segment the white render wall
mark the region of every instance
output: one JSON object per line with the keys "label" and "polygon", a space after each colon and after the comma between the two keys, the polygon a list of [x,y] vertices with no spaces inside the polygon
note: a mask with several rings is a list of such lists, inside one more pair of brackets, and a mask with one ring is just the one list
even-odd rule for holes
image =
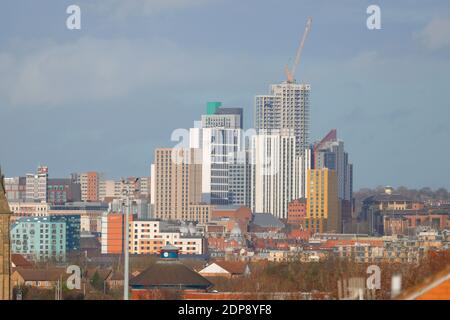
{"label": "white render wall", "polygon": [[254,212],[263,213],[270,213],[279,218],[287,218],[287,204],[292,200],[300,197],[301,176],[299,171],[300,163],[300,157],[296,156],[296,142],[295,136],[291,135],[257,135],[252,138],[252,149],[254,153],[253,160],[255,161],[254,180]]}

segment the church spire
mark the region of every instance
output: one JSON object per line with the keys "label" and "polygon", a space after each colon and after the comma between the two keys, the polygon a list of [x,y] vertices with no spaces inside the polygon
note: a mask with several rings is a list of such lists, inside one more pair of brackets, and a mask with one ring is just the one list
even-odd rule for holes
{"label": "church spire", "polygon": [[1,166],[0,168],[0,214],[9,214],[11,213],[10,210],[7,200],[6,195],[6,191],[4,183],[4,177],[1,170]]}
{"label": "church spire", "polygon": [[3,175],[0,168],[0,300],[9,300],[11,297],[11,282],[10,278],[11,274],[10,235],[10,220],[11,212],[7,201]]}

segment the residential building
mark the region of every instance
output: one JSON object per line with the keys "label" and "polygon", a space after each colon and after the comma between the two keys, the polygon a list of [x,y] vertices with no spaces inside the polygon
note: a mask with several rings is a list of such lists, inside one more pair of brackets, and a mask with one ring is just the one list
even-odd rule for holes
{"label": "residential building", "polygon": [[[408,213],[414,215],[419,208],[423,208],[423,205],[405,196],[394,193],[393,187],[386,187],[383,193],[371,196],[363,200],[360,219],[368,222],[369,233],[376,235],[382,235],[384,234],[385,216],[394,216],[397,214],[406,214]],[[389,219],[393,223],[394,219]]]}
{"label": "residential building", "polygon": [[66,252],[76,251],[80,251],[80,246],[81,224],[81,219],[80,215],[52,215],[48,217],[50,222],[64,222],[65,226]]}
{"label": "residential building", "polygon": [[11,267],[14,268],[20,268],[29,269],[33,268],[33,263],[32,263],[29,261],[23,256],[19,254],[11,254]]}
{"label": "residential building", "polygon": [[52,205],[62,205],[68,202],[74,202],[81,201],[81,191],[80,184],[75,183],[70,179],[48,179],[47,184],[47,202]]}
{"label": "residential building", "polygon": [[13,212],[13,218],[20,217],[36,217],[47,216],[50,209],[50,205],[46,202],[10,202],[9,206],[11,211]]}
{"label": "residential building", "polygon": [[52,216],[55,215],[76,215],[80,216],[80,226],[81,232],[89,232],[97,234],[100,234],[101,230],[101,218],[103,213],[108,210],[108,204],[97,202],[74,202],[72,203],[67,203],[64,205],[57,205],[51,206],[50,210],[48,211],[48,215]]}
{"label": "residential building", "polygon": [[26,217],[16,220],[11,226],[11,252],[21,254],[33,261],[45,261],[49,260],[58,261],[64,261],[66,257],[67,242],[66,239],[66,223],[62,221],[53,221],[48,217]]}
{"label": "residential building", "polygon": [[78,180],[81,188],[81,200],[87,202],[95,202],[99,201],[100,185],[101,177],[100,173],[96,172],[86,172],[76,176],[75,180]]}
{"label": "residential building", "polygon": [[[382,225],[374,225],[375,229],[379,231],[381,234],[389,236],[392,235],[406,235],[411,236],[415,235],[420,228],[427,228],[438,231],[442,231],[450,228],[450,212],[446,211],[408,210],[400,210],[396,211],[381,213]],[[374,220],[378,222],[378,217]]]}
{"label": "residential building", "polygon": [[6,197],[9,203],[10,202],[25,202],[26,200],[26,177],[13,177],[11,178],[6,178],[4,179],[5,183],[5,187]]}
{"label": "residential building", "polygon": [[215,206],[210,204],[204,203],[201,203],[197,204],[191,204],[188,206],[188,210],[187,214],[184,214],[182,218],[183,221],[186,221],[198,223],[206,223],[210,221],[212,216],[212,211],[214,210]]}
{"label": "residential building", "polygon": [[257,95],[255,98],[255,127],[258,132],[270,132],[273,130],[278,129],[277,124],[279,116],[275,109],[275,96],[271,95]]}
{"label": "residential building", "polygon": [[226,230],[231,231],[235,223],[237,223],[242,232],[246,233],[248,229],[249,224],[252,219],[252,212],[250,208],[243,206],[216,206],[212,212],[212,220],[216,223],[220,221],[226,223]]}
{"label": "residential building", "polygon": [[183,232],[183,230],[179,228],[174,230],[169,225],[163,221],[152,220],[144,221],[139,221],[135,220],[130,225],[130,253],[137,254],[158,254],[164,246],[171,245],[179,249],[179,253],[187,255],[200,255],[206,253],[205,240],[201,234],[197,234],[189,229]]}
{"label": "residential building", "polygon": [[[307,150],[309,145],[309,131],[310,121],[309,117],[310,103],[310,96],[311,86],[308,84],[303,84],[284,82],[283,83],[270,85],[270,95],[260,95],[255,97],[255,127],[258,134],[272,134],[281,130],[290,130],[295,137],[295,144],[296,155],[306,159],[305,150]],[[306,180],[307,161],[303,161],[300,165],[300,180]],[[303,198],[306,194],[305,189],[305,184],[300,185],[300,193]]]}
{"label": "residential building", "polygon": [[36,269],[26,269],[18,268],[20,269],[15,269],[11,277],[11,282],[14,287],[24,286],[50,290],[54,289],[59,281],[66,281],[69,276],[66,272],[65,268]]}
{"label": "residential building", "polygon": [[[159,220],[136,220],[130,216],[129,235],[130,235],[129,250],[130,254],[158,254],[163,246],[170,245],[177,247],[181,254],[192,255],[203,255],[206,251],[205,240],[203,236],[199,233],[194,228]],[[124,222],[122,214],[111,213],[105,214],[102,219],[102,237],[101,241],[103,254],[121,254],[123,249],[124,230],[123,228]]]}
{"label": "residential building", "polygon": [[293,225],[305,227],[305,219],[307,215],[307,199],[303,198],[299,199],[295,199],[292,201],[288,203],[287,223]]}
{"label": "residential building", "polygon": [[252,137],[253,162],[255,166],[253,173],[254,189],[252,204],[252,210],[255,212],[261,212],[270,213],[279,218],[287,219],[287,207],[289,202],[300,197],[302,181],[300,172],[302,165],[301,157],[296,156],[296,139],[294,135],[280,133],[268,135],[264,134],[256,135]]}
{"label": "residential building", "polygon": [[[131,209],[130,213],[138,218],[137,219],[147,220],[151,218],[150,209],[150,204],[148,198],[134,198],[131,202]],[[113,199],[109,204],[109,212],[125,212],[126,207],[123,205],[124,203],[122,199]]]}
{"label": "residential building", "polygon": [[196,148],[201,149],[202,154],[198,163],[201,163],[202,177],[202,202],[218,205],[226,205],[230,203],[229,170],[229,164],[237,158],[238,153],[244,150],[244,143],[242,127],[242,108],[222,108],[219,103],[207,103],[207,114],[202,116],[202,121],[193,128],[190,129],[190,148]]}
{"label": "residential building", "polygon": [[119,182],[112,180],[102,180],[100,181],[99,190],[99,200],[101,201],[105,201],[108,199],[120,198],[121,194],[120,186],[120,182]]}
{"label": "residential building", "polygon": [[338,187],[338,196],[341,201],[342,217],[345,221],[350,221],[352,217],[353,184],[353,165],[349,161],[348,153],[344,149],[344,143],[342,140],[338,140],[337,135],[337,130],[333,129],[319,142],[314,145],[314,169],[321,169],[326,168],[336,171]]}
{"label": "residential building", "polygon": [[243,122],[243,112],[242,108],[226,108],[219,106],[213,111],[210,107],[211,103],[207,103],[207,114],[201,116],[202,128],[217,128],[221,127],[228,128],[242,128]]}
{"label": "residential building", "polygon": [[25,198],[27,202],[43,202],[47,201],[47,192],[48,170],[48,166],[39,166],[36,173],[30,173],[26,175],[26,194]]}
{"label": "residential building", "polygon": [[251,207],[252,191],[252,171],[253,167],[251,163],[251,155],[249,151],[243,151],[238,153],[236,158],[230,160],[228,167],[229,200],[229,205],[239,205],[244,206]]}
{"label": "residential building", "polygon": [[326,169],[314,169],[308,170],[307,203],[307,219],[305,227],[313,233],[331,232],[338,233],[342,233],[342,229],[340,206],[338,195],[338,188],[336,171],[325,168]]}
{"label": "residential building", "polygon": [[189,214],[189,204],[199,204],[201,199],[201,165],[197,159],[199,153],[198,149],[166,148],[160,148],[155,150],[155,160],[152,166],[152,180],[154,195],[151,200],[153,205],[153,217],[168,220],[183,220],[187,218]]}
{"label": "residential building", "polygon": [[139,194],[141,198],[144,198],[149,200],[150,202],[151,188],[151,178],[149,177],[141,177],[139,180]]}
{"label": "residential building", "polygon": [[124,226],[124,215],[120,213],[104,213],[102,217],[101,228],[101,254],[120,254],[123,252]]}

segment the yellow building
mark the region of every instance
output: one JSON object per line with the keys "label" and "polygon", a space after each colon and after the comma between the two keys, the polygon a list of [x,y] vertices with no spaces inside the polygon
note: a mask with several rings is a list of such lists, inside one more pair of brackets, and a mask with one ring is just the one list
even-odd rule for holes
{"label": "yellow building", "polygon": [[307,210],[305,227],[313,233],[320,233],[324,232],[341,233],[341,216],[340,203],[338,197],[338,187],[336,170],[324,169],[310,169],[307,173]]}
{"label": "yellow building", "polygon": [[10,272],[11,267],[10,254],[10,219],[11,213],[6,197],[5,192],[3,176],[0,171],[0,300],[9,300],[11,296],[10,277],[11,273]]}

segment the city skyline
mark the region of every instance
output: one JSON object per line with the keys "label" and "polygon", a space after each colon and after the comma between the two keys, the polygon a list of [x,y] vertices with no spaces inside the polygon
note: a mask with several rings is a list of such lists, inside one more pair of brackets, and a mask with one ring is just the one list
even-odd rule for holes
{"label": "city skyline", "polygon": [[[146,12],[138,13],[138,8],[130,6],[127,14],[115,15],[113,9],[95,2],[90,5],[80,0],[84,18],[82,30],[74,33],[64,29],[65,9],[69,1],[56,5],[45,2],[38,8],[36,18],[19,19],[21,26],[6,17],[1,19],[0,69],[5,70],[0,77],[0,113],[5,132],[12,133],[0,142],[0,149],[8,152],[0,156],[6,176],[20,176],[34,171],[38,164],[49,165],[51,177],[68,176],[72,172],[101,171],[111,178],[123,176],[149,176],[154,150],[158,147],[173,147],[177,142],[170,142],[170,133],[177,128],[187,128],[203,111],[207,101],[222,101],[225,107],[240,107],[244,109],[245,128],[251,128],[253,122],[254,96],[266,92],[269,85],[283,80],[283,65],[293,60],[295,50],[307,16],[314,16],[314,25],[304,51],[304,58],[297,75],[299,82],[311,83],[311,142],[318,140],[329,130],[337,128],[355,165],[355,189],[385,185],[416,187],[449,188],[450,175],[444,169],[448,151],[439,147],[446,144],[449,133],[446,82],[450,69],[448,60],[450,37],[443,31],[450,20],[443,13],[449,5],[436,1],[434,6],[419,13],[420,2],[414,2],[414,8],[381,1],[383,30],[370,31],[365,28],[367,3],[339,6],[331,3],[322,13],[311,1],[286,3],[301,14],[287,13],[286,26],[264,24],[271,9],[275,12],[288,11],[268,2],[259,2],[261,21],[250,16],[253,1],[228,5],[223,2],[185,1],[183,5],[170,7],[157,0]],[[104,66],[113,66],[109,79],[101,79],[95,65],[101,55],[106,57]],[[417,151],[424,147],[441,150],[441,157],[434,157],[435,165],[429,168],[429,153]],[[24,1],[22,6],[4,5],[20,17],[20,9],[37,6],[31,2]],[[236,15],[235,25],[224,24],[224,11]],[[76,91],[70,87],[89,78],[94,90],[88,90],[82,83]],[[25,73],[34,75],[41,85],[33,90]],[[67,60],[80,69],[61,67]],[[136,60],[141,63],[142,70],[130,78],[137,69]],[[61,79],[61,87],[52,88],[55,79]],[[30,70],[30,65],[36,61],[39,68]],[[206,17],[204,22],[193,22],[200,16]],[[244,30],[243,26],[249,20],[251,27]],[[182,24],[187,24],[184,32],[179,31]],[[62,71],[51,73],[58,66]],[[163,48],[151,54],[155,47]],[[34,41],[24,44],[32,36]],[[147,24],[159,29],[146,28]]]}

